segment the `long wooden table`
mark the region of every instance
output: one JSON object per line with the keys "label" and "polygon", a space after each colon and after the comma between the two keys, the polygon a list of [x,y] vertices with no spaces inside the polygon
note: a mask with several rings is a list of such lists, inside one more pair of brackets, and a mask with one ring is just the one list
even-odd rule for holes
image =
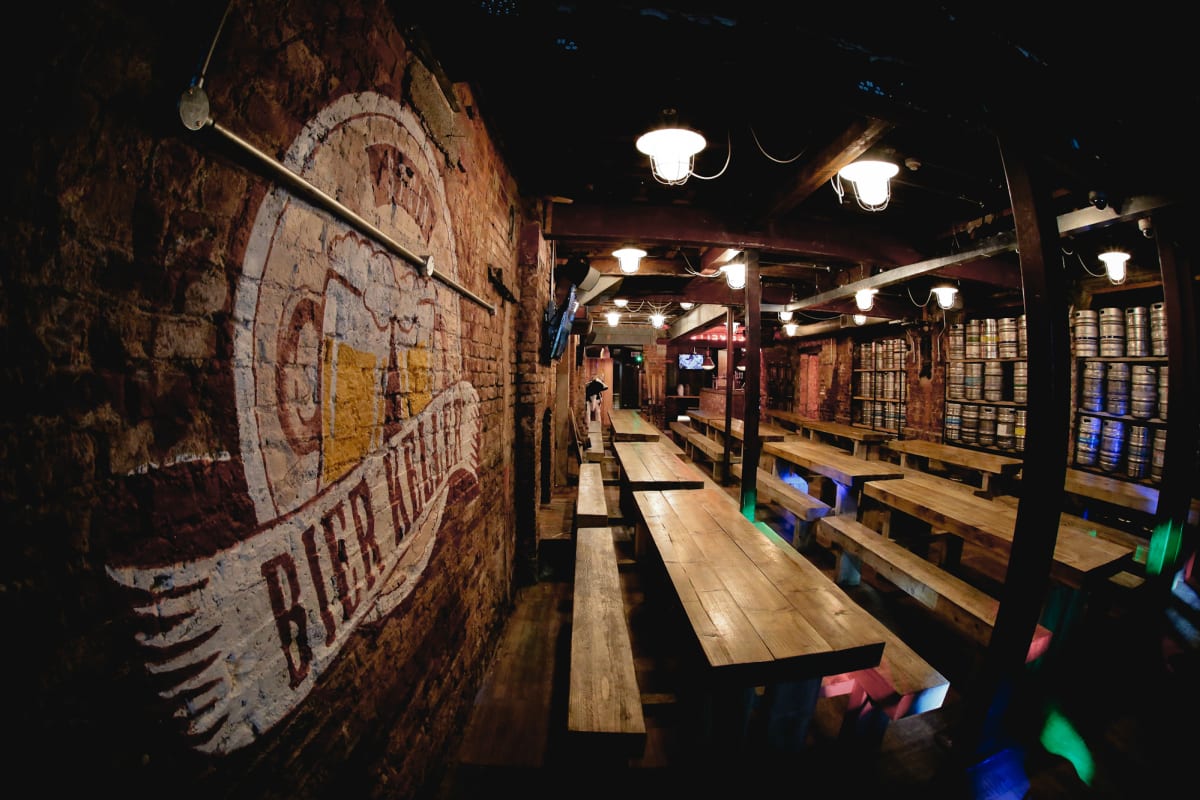
{"label": "long wooden table", "polygon": [[823,677],[879,665],[887,638],[878,622],[814,565],[771,539],[741,514],[735,502],[717,486],[698,490],[641,491],[633,493],[640,520],[638,527],[639,553],[645,553],[652,542],[706,661],[710,685],[733,691],[743,704],[749,702],[755,686],[768,686],[768,719],[791,719],[794,727],[782,735],[794,747],[801,747]]}
{"label": "long wooden table", "polygon": [[892,439],[887,442],[886,447],[899,455],[900,466],[919,466],[910,462],[911,457],[927,463],[923,465],[928,468],[928,461],[933,460],[956,466],[974,472],[979,478],[981,491],[989,495],[993,493],[991,482],[992,476],[1010,481],[1015,478],[1023,465],[1023,459],[1014,458],[995,453],[974,450],[962,447],[929,441],[913,439]]}
{"label": "long wooden table", "polygon": [[[928,523],[937,530],[945,531],[975,545],[1003,563],[1007,563],[1015,531],[1017,508],[953,488],[941,488],[933,482],[902,478],[870,481],[864,484],[863,496]],[[1061,514],[1050,577],[1067,587],[1079,588],[1092,579],[1110,575],[1132,564],[1134,548],[1088,533],[1096,524],[1068,514]]]}
{"label": "long wooden table", "polygon": [[658,441],[662,432],[655,426],[643,418],[637,409],[613,409],[610,413],[610,422],[614,442],[621,441]]}
{"label": "long wooden table", "polygon": [[[1159,492],[1157,488],[1110,477],[1073,468],[1067,468],[1064,489],[1068,493],[1083,498],[1136,511],[1151,516],[1157,513]],[[1189,507],[1188,522],[1193,525],[1200,523],[1200,500],[1193,499]]]}
{"label": "long wooden table", "polygon": [[[836,494],[831,504],[837,514],[852,513],[856,511],[863,487],[867,481],[903,477],[903,472],[893,464],[879,460],[867,460],[853,456],[844,450],[828,444],[804,439],[795,439],[781,442],[768,442],[763,445],[764,459],[760,463],[765,467],[770,467],[775,474],[781,474],[778,463],[779,459],[807,471],[828,478],[837,484]],[[773,459],[769,465],[766,459]]]}
{"label": "long wooden table", "polygon": [[634,519],[637,513],[633,501],[633,493],[637,491],[672,489],[699,489],[710,483],[697,466],[683,459],[667,445],[668,439],[656,442],[634,441],[613,442],[613,448],[620,472],[619,503],[623,515],[629,519]]}
{"label": "long wooden table", "polygon": [[831,438],[838,442],[845,440],[850,442],[853,455],[869,459],[873,447],[888,441],[892,436],[886,432],[859,427],[833,421],[813,419],[785,410],[773,409],[763,412],[777,422],[794,428],[798,432],[802,432],[810,439]]}

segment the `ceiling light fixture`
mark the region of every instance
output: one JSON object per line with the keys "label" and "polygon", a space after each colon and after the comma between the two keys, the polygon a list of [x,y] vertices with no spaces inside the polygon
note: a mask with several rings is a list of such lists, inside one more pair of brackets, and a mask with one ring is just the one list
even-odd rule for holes
{"label": "ceiling light fixture", "polygon": [[1099,254],[1099,258],[1104,264],[1108,279],[1112,284],[1117,285],[1123,284],[1127,276],[1126,263],[1130,258],[1129,253],[1114,249]]}
{"label": "ceiling light fixture", "polygon": [[711,370],[715,369],[716,365],[713,361],[710,354],[706,353],[704,362],[702,366],[704,370]]}
{"label": "ceiling light fixture", "polygon": [[874,304],[874,297],[878,290],[872,288],[858,290],[855,294],[856,307],[861,311],[868,311],[872,309]]}
{"label": "ceiling light fixture", "polygon": [[620,318],[620,314],[615,311],[610,311],[606,313],[608,325],[612,327],[615,327],[619,325]]}
{"label": "ceiling light fixture", "polygon": [[785,334],[790,337],[795,336],[798,329],[798,324],[789,322],[784,325]]}
{"label": "ceiling light fixture", "polygon": [[620,298],[614,298],[613,303],[620,308],[625,308],[628,304],[628,299]]}
{"label": "ceiling light fixture", "polygon": [[840,202],[844,195],[842,180],[849,181],[852,185],[856,201],[861,208],[868,211],[880,211],[886,208],[890,199],[890,179],[898,173],[900,167],[889,162],[873,160],[863,160],[848,165],[840,169],[833,180],[833,185]]}
{"label": "ceiling light fixture", "polygon": [[620,267],[622,273],[631,274],[638,272],[640,260],[647,255],[646,251],[637,248],[627,247],[613,251],[612,255],[618,259]]}
{"label": "ceiling light fixture", "polygon": [[[695,131],[675,125],[668,124],[639,136],[636,142],[636,149],[650,157],[653,175],[658,182],[670,185],[682,185],[691,175],[695,155],[706,147],[706,139]],[[669,119],[673,119],[675,112],[668,110],[664,115]]]}
{"label": "ceiling light fixture", "polygon": [[790,322],[793,318],[793,312],[789,310],[783,310],[778,312],[778,317],[780,321],[785,323]]}
{"label": "ceiling light fixture", "polygon": [[855,324],[860,326],[866,323],[867,317],[865,314],[858,313],[853,315],[853,320]]}
{"label": "ceiling light fixture", "polygon": [[720,269],[725,275],[728,286],[732,289],[737,290],[743,289],[746,284],[746,264],[743,262],[731,262],[722,266]]}
{"label": "ceiling light fixture", "polygon": [[954,306],[958,290],[955,286],[948,284],[934,286],[931,291],[934,296],[936,296],[939,307],[944,310],[952,308]]}
{"label": "ceiling light fixture", "polygon": [[656,312],[650,315],[650,322],[653,328],[659,329],[663,327],[665,323],[665,315]]}
{"label": "ceiling light fixture", "polygon": [[694,307],[694,303],[689,301],[680,301],[679,306],[684,310],[689,310]]}

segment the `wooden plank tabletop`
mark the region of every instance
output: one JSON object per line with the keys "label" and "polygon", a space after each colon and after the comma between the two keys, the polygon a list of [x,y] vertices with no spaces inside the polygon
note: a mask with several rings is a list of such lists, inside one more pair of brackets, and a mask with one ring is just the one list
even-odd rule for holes
{"label": "wooden plank tabletop", "polygon": [[613,409],[610,413],[610,423],[612,428],[614,441],[658,441],[662,432],[655,426],[643,418],[637,409]]}
{"label": "wooden plank tabletop", "polygon": [[[903,478],[866,482],[863,489],[864,495],[897,510],[927,522],[939,530],[945,530],[985,550],[1003,563],[1007,563],[1015,531],[1017,510],[1011,506],[959,490],[940,488],[931,482]],[[1060,583],[1076,588],[1082,586],[1089,577],[1109,575],[1131,565],[1134,548],[1083,532],[1070,515],[1063,515],[1057,534],[1051,576]]]}
{"label": "wooden plank tabletop", "polygon": [[635,491],[657,489],[698,489],[705,485],[705,476],[696,466],[679,458],[677,454],[662,446],[660,442],[623,441],[612,444],[621,469],[622,481]]}
{"label": "wooden plank tabletop", "polygon": [[887,444],[888,449],[901,455],[901,466],[909,466],[908,456],[935,460],[980,472],[1009,477],[1013,476],[1020,470],[1024,459],[1010,457],[995,453],[973,450],[968,448],[918,439],[892,439]]}
{"label": "wooden plank tabletop", "polygon": [[832,445],[805,439],[795,439],[781,442],[769,442],[763,445],[763,452],[807,470],[827,477],[844,486],[858,489],[867,481],[900,478],[905,474],[896,465],[883,461],[862,459]]}
{"label": "wooden plank tabletop", "polygon": [[[774,441],[781,441],[796,438],[796,434],[786,429],[760,421],[758,428],[759,438],[761,442]],[[724,416],[692,409],[687,412],[692,419],[721,433],[725,433],[726,429]],[[735,439],[744,441],[745,429],[744,419],[732,418],[729,426]]]}
{"label": "wooden plank tabletop", "polygon": [[802,557],[795,558],[743,516],[731,498],[716,486],[698,490],[641,491],[634,494],[639,515],[662,561],[709,665],[720,674],[752,686],[779,680],[802,680],[877,666],[885,644],[876,620],[815,566]]}

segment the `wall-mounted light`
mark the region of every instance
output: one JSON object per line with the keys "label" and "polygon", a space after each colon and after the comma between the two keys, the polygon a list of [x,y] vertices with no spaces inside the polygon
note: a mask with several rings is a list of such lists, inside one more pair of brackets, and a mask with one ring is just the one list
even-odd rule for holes
{"label": "wall-mounted light", "polygon": [[746,266],[744,262],[731,262],[722,266],[720,269],[724,274],[728,285],[731,289],[738,290],[743,289],[746,284]]}
{"label": "wall-mounted light", "polygon": [[890,179],[898,173],[899,169],[897,165],[885,161],[863,160],[848,165],[840,169],[834,179],[833,185],[840,202],[844,194],[842,179],[851,182],[856,200],[861,208],[870,211],[879,211],[885,209],[890,199]]}
{"label": "wall-mounted light", "polygon": [[1114,249],[1099,254],[1099,258],[1104,264],[1108,280],[1115,285],[1123,284],[1127,276],[1126,264],[1130,258],[1130,253]]}
{"label": "wall-mounted light", "polygon": [[789,322],[784,325],[784,330],[787,336],[791,337],[796,335],[798,328],[798,324]]}
{"label": "wall-mounted light", "polygon": [[874,297],[878,290],[873,288],[868,288],[859,290],[855,294],[856,307],[861,311],[870,311],[873,307],[874,301]]}
{"label": "wall-mounted light", "polygon": [[787,310],[783,310],[778,312],[778,317],[780,321],[785,323],[790,322],[793,318],[794,311]]}
{"label": "wall-mounted light", "polygon": [[859,313],[852,316],[855,325],[862,326],[867,320],[867,315]]}
{"label": "wall-mounted light", "polygon": [[639,268],[640,260],[647,255],[646,251],[637,248],[625,247],[614,251],[612,255],[617,258],[620,266],[621,272],[627,274],[632,274],[637,272]]}
{"label": "wall-mounted light", "polygon": [[938,306],[942,309],[948,309],[952,308],[955,302],[958,291],[957,287],[949,284],[944,284],[933,287],[931,291],[933,295],[937,298]]}
{"label": "wall-mounted light", "polygon": [[606,313],[607,321],[609,326],[615,327],[619,325],[620,317],[619,312],[614,311],[610,311]]}
{"label": "wall-mounted light", "polygon": [[694,303],[689,301],[680,301],[679,306],[684,310],[689,310],[694,307]]}
{"label": "wall-mounted light", "polygon": [[706,139],[697,132],[686,128],[675,126],[665,126],[648,132],[640,136],[636,142],[636,149],[650,157],[653,175],[658,182],[670,185],[680,185],[686,182],[692,173],[694,158],[706,145]]}
{"label": "wall-mounted light", "polygon": [[614,298],[613,303],[620,308],[625,308],[628,304],[628,299],[620,298]]}
{"label": "wall-mounted light", "polygon": [[652,327],[658,329],[664,327],[666,316],[661,313],[652,313],[649,318]]}

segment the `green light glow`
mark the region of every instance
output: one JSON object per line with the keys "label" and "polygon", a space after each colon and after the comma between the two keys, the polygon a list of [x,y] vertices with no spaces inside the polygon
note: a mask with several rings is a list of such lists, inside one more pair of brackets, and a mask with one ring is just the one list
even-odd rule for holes
{"label": "green light glow", "polygon": [[1146,574],[1151,575],[1160,575],[1166,570],[1172,569],[1180,550],[1182,535],[1182,525],[1171,520],[1162,523],[1155,528],[1150,540],[1149,550],[1146,559]]}
{"label": "green light glow", "polygon": [[757,495],[756,490],[751,488],[745,491],[744,503],[741,508],[742,515],[751,522],[755,522],[756,510],[756,505]]}
{"label": "green light glow", "polygon": [[1071,763],[1081,781],[1089,787],[1092,783],[1095,773],[1095,763],[1090,752],[1082,738],[1067,719],[1053,707],[1048,713],[1040,738],[1041,745],[1049,752],[1063,757]]}

